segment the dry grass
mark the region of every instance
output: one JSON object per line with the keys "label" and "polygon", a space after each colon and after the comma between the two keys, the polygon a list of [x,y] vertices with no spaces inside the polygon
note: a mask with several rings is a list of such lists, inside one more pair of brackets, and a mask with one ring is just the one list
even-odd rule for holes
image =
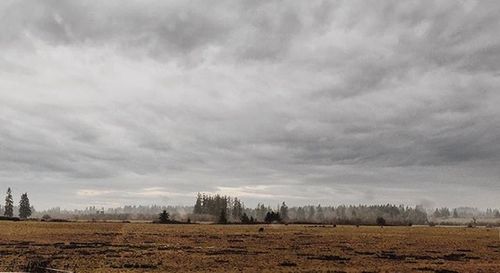
{"label": "dry grass", "polygon": [[204,271],[217,272],[448,272],[500,272],[500,243],[498,230],[481,228],[469,229],[464,228],[422,227],[345,227],[289,225],[266,226],[263,233],[258,232],[258,226],[176,225],[159,225],[140,223],[50,223],[28,222],[0,222],[0,271],[20,269],[31,259],[40,258],[50,259],[53,267],[74,270],[79,273],[86,272],[196,272]]}

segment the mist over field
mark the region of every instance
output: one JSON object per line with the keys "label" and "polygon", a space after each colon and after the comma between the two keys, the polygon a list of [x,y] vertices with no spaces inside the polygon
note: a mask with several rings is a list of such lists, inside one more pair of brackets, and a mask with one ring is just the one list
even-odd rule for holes
{"label": "mist over field", "polygon": [[274,206],[285,200],[289,206],[357,204],[388,204],[422,205],[427,208],[468,206],[482,208],[499,207],[500,185],[500,73],[500,4],[494,1],[216,1],[6,1],[0,3],[0,191],[12,187],[17,205],[19,195],[28,191],[32,205],[41,210],[53,207],[84,209],[89,206],[111,208],[135,204],[192,206],[198,192],[236,196],[253,208],[260,202]]}

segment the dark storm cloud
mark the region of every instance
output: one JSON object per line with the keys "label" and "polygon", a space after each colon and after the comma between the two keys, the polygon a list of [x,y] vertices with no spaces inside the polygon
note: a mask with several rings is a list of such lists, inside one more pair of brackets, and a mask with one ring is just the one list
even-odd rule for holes
{"label": "dark storm cloud", "polygon": [[[11,185],[21,191],[35,191],[37,201],[44,206],[55,205],[55,195],[67,196],[68,206],[87,204],[89,198],[109,204],[149,201],[189,202],[196,191],[222,192],[239,195],[249,199],[285,199],[298,203],[313,199],[319,202],[419,202],[434,198],[437,203],[461,204],[456,191],[465,190],[474,197],[498,193],[498,172],[496,166],[500,159],[499,67],[500,41],[498,37],[500,5],[494,2],[456,1],[316,1],[300,2],[264,1],[80,1],[3,1],[0,5],[0,179],[2,186]],[[44,183],[54,190],[52,197],[42,195]],[[477,206],[494,206],[492,202],[478,201]]]}

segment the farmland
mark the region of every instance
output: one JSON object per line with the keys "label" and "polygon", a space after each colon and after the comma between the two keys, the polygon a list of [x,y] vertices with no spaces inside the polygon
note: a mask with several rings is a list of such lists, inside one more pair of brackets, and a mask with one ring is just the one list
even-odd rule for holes
{"label": "farmland", "polygon": [[[30,260],[43,258],[51,260],[52,267],[80,272],[198,272],[202,271],[219,272],[442,272],[500,272],[500,242],[498,229],[452,227],[378,227],[283,225],[164,225],[145,223],[98,223],[0,222],[0,271],[19,270]],[[264,232],[257,232],[260,226],[264,226]]]}

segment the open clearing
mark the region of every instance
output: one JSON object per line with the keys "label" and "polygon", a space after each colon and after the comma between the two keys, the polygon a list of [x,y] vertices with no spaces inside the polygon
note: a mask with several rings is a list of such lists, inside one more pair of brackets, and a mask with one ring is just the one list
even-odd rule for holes
{"label": "open clearing", "polygon": [[84,272],[196,272],[204,271],[217,272],[442,272],[500,272],[500,242],[498,229],[474,228],[415,227],[365,227],[337,226],[271,225],[266,227],[264,232],[258,233],[259,225],[248,226],[234,225],[164,225],[141,223],[55,223],[33,222],[0,222],[0,271],[21,269],[29,260],[38,257],[51,258],[53,267]]}

